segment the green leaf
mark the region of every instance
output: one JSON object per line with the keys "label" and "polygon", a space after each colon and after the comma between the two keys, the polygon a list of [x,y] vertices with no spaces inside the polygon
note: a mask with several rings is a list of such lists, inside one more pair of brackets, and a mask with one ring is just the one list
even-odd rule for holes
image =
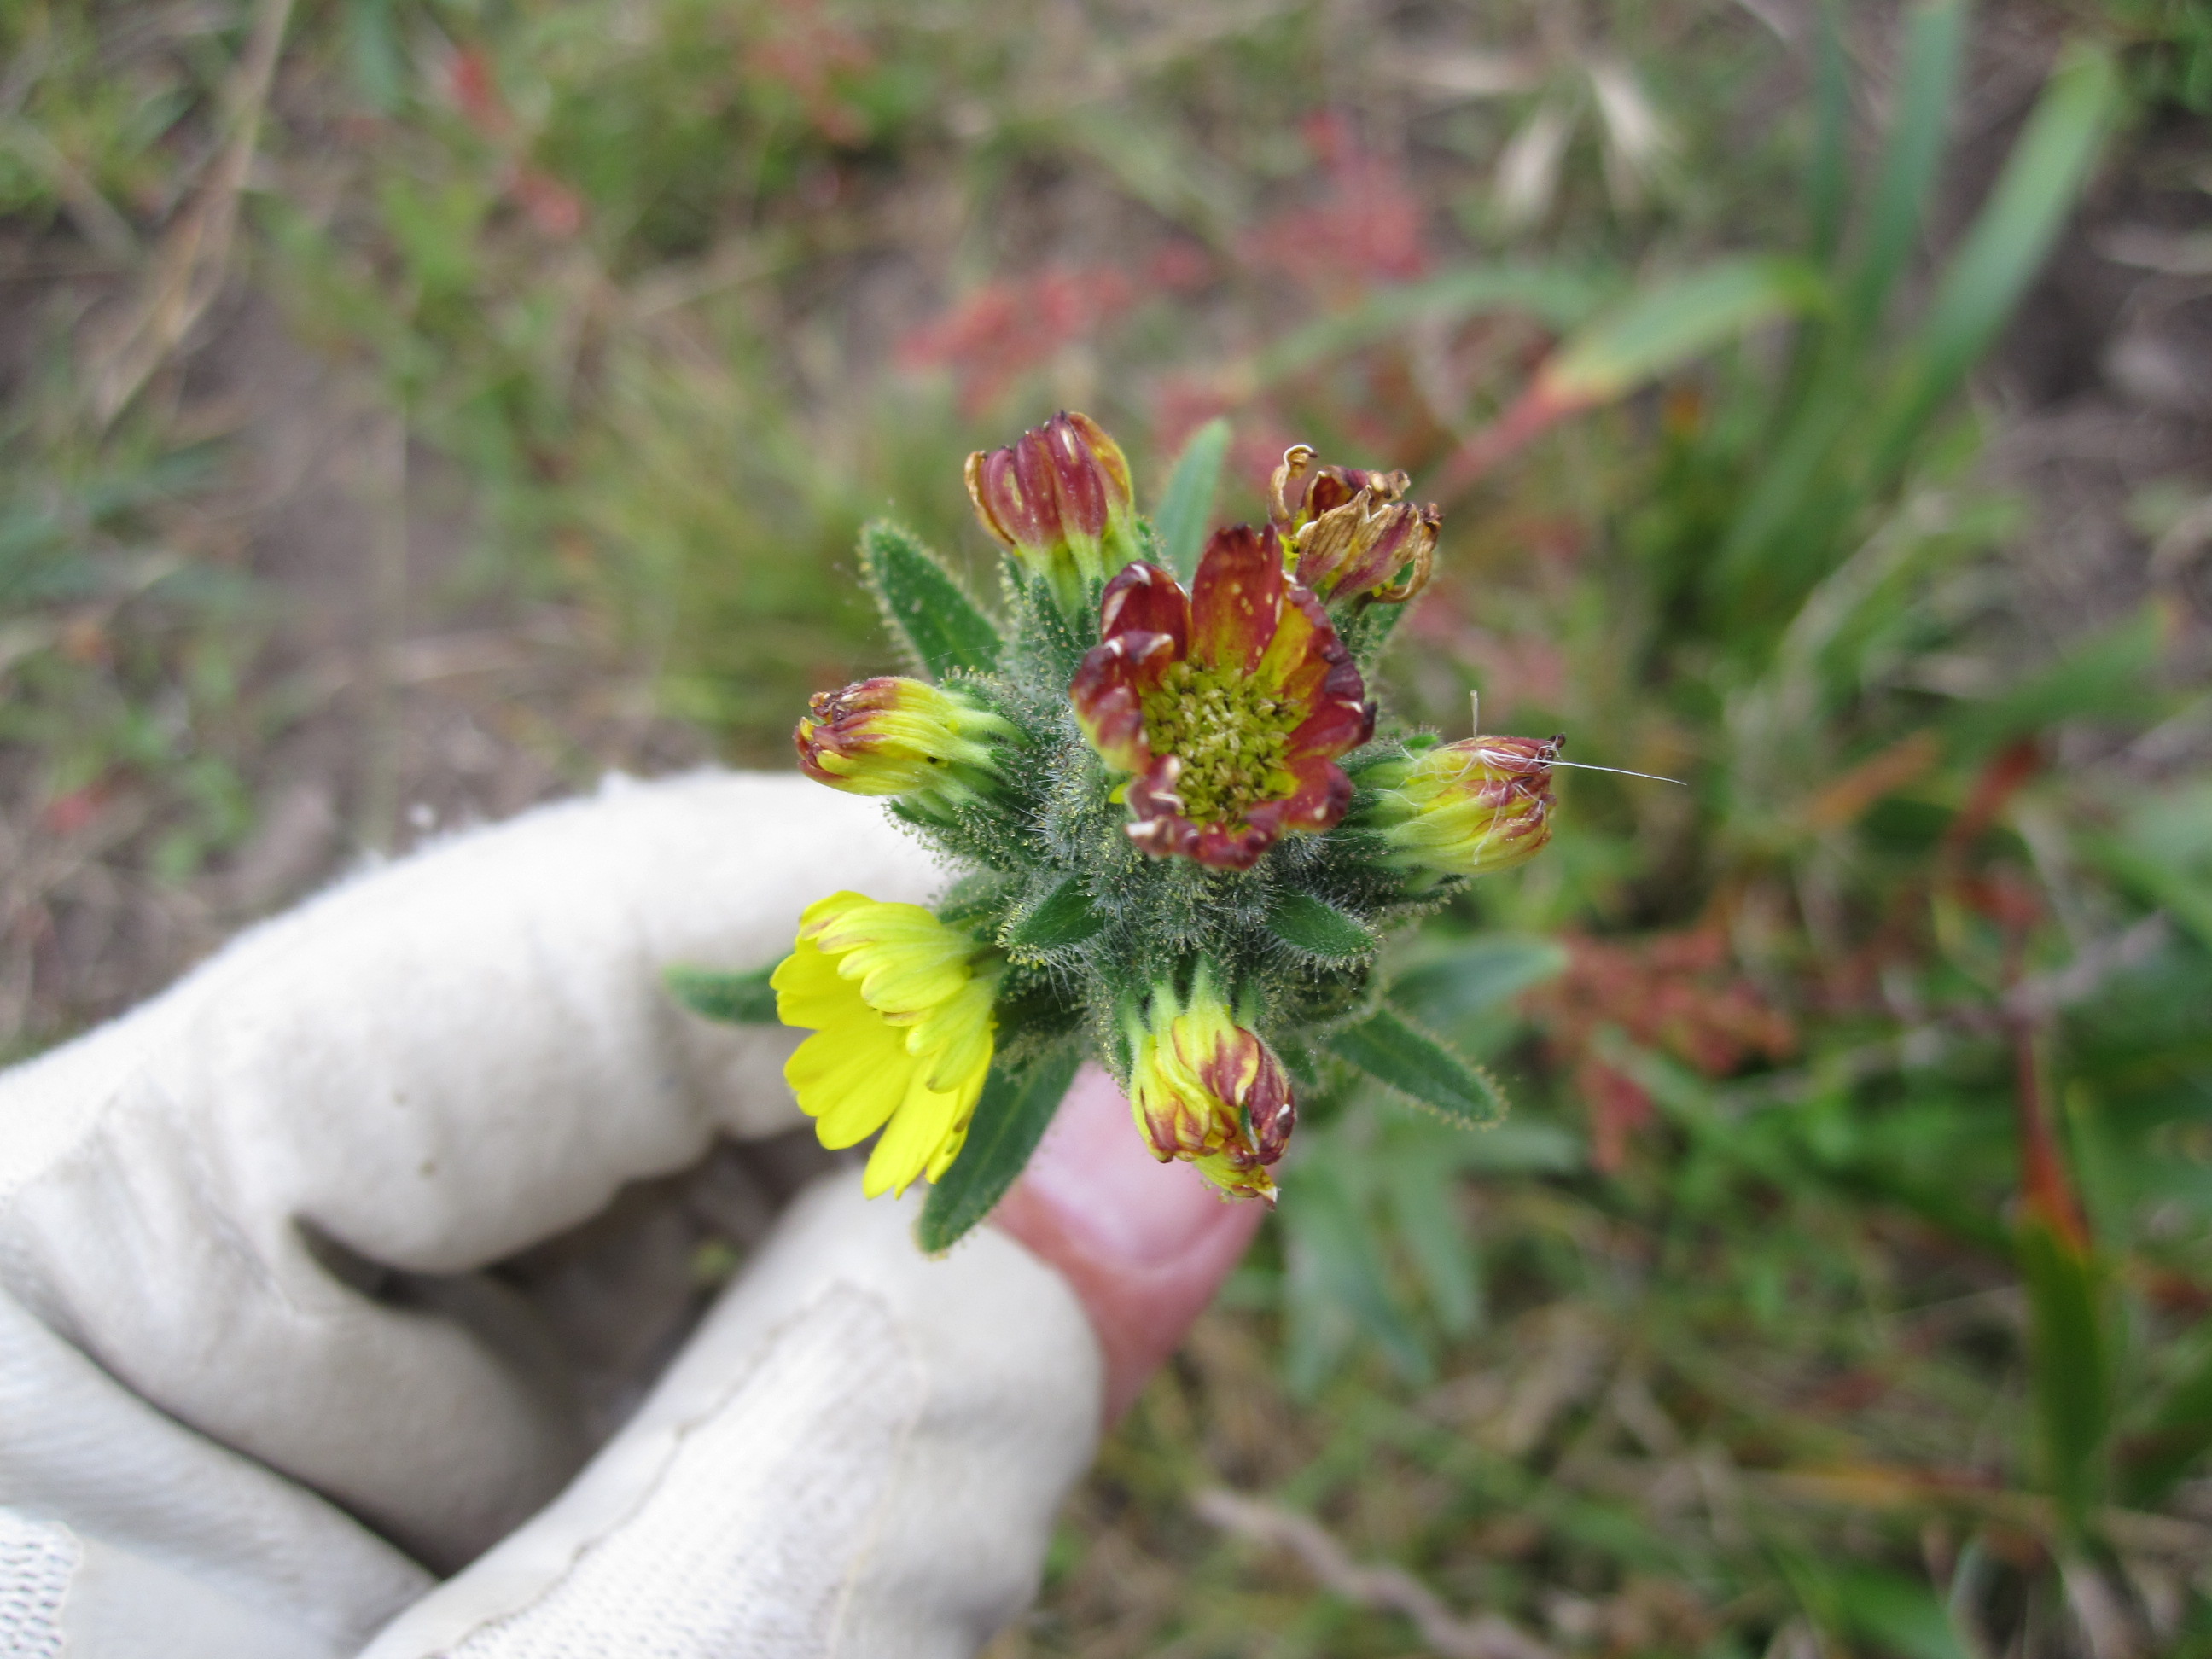
{"label": "green leaf", "polygon": [[2085,854],[2122,884],[2152,904],[2166,909],[2209,951],[2212,952],[2212,779],[2206,778],[2164,792],[2137,790],[2118,834],[2085,834],[2077,842]]}
{"label": "green leaf", "polygon": [[1431,1360],[1416,1328],[1390,1288],[1388,1269],[1376,1247],[1376,1233],[1340,1171],[1329,1163],[1310,1160],[1284,1172],[1284,1194],[1276,1215],[1283,1231],[1286,1261],[1287,1379],[1294,1394],[1309,1398],[1319,1387],[1352,1333],[1363,1333],[1374,1340],[1403,1376],[1424,1382],[1431,1375]]}
{"label": "green leaf", "polygon": [[1394,337],[1411,324],[1424,321],[1450,322],[1496,311],[1523,311],[1557,331],[1578,326],[1618,289],[1618,281],[1565,266],[1494,265],[1452,271],[1425,281],[1381,289],[1352,307],[1299,327],[1263,350],[1255,367],[1260,380],[1270,382],[1299,374],[1328,359]]}
{"label": "green leaf", "polygon": [[1482,1321],[1482,1294],[1473,1242],[1460,1202],[1462,1171],[1452,1155],[1457,1147],[1440,1147],[1434,1143],[1447,1135],[1456,1143],[1473,1140],[1429,1123],[1404,1120],[1397,1127],[1417,1132],[1383,1161],[1380,1176],[1399,1244],[1419,1276],[1439,1326],[1449,1335],[1458,1338],[1472,1333]]}
{"label": "green leaf", "polygon": [[1837,1575],[1834,1604],[1838,1620],[1848,1634],[1909,1659],[1970,1659],[1953,1626],[1944,1604],[1925,1581],[1875,1569],[1847,1570]]}
{"label": "green leaf", "polygon": [[1502,1092],[1488,1075],[1386,1008],[1329,1038],[1328,1046],[1337,1055],[1398,1092],[1458,1123],[1470,1127],[1484,1127],[1501,1120],[1508,1108]]}
{"label": "green leaf", "polygon": [[1002,647],[995,625],[974,603],[947,569],[911,532],[890,521],[878,520],[864,526],[859,545],[865,576],[896,639],[926,674],[935,679],[957,668],[982,674],[997,667]]}
{"label": "green leaf", "polygon": [[2145,611],[2075,644],[2064,656],[1990,699],[1959,707],[1942,725],[1947,750],[1964,758],[1976,757],[2013,738],[2073,719],[2137,720],[2155,711],[2157,694],[2151,680],[2159,659],[2159,628],[2154,614]]}
{"label": "green leaf", "polygon": [[1107,923],[1094,909],[1080,878],[1072,877],[1064,881],[1037,906],[1012,923],[1001,936],[1000,944],[1017,957],[1031,957],[1079,944],[1096,935]]}
{"label": "green leaf", "polygon": [[1820,0],[1816,45],[1814,143],[1806,182],[1811,257],[1824,267],[1834,259],[1841,241],[1850,179],[1849,137],[1850,88],[1838,15],[1839,0]]}
{"label": "green leaf", "polygon": [[2132,1507],[2147,1507],[2160,1502],[2212,1447],[2212,1325],[2200,1326],[2191,1360],[2139,1434],[2130,1437],[2125,1451],[2125,1499]]}
{"label": "green leaf", "polygon": [[2045,1478],[2066,1524],[2079,1534],[2103,1488],[2104,1455],[2112,1425],[2111,1373],[2100,1275],[2093,1259],[2032,1218],[2021,1225],[2017,1245],[2018,1266],[2027,1292],[2030,1316],[2030,1373]]}
{"label": "green leaf", "polygon": [[1979,216],[1944,272],[1910,354],[1911,370],[1900,397],[1881,424],[1875,443],[1875,474],[1883,476],[1900,466],[1922,427],[1990,348],[2043,264],[2092,167],[2119,100],[2118,75],[2110,58],[2099,51],[2075,50],[2051,76]]}
{"label": "green leaf", "polygon": [[1413,1007],[1438,1024],[1451,1024],[1481,1014],[1530,987],[1565,971],[1569,953],[1558,941],[1534,935],[1491,934],[1474,939],[1401,975],[1391,988],[1391,1000]]}
{"label": "green leaf", "polygon": [[1571,337],[1544,367],[1538,384],[1546,396],[1572,407],[1612,401],[1698,357],[1722,342],[1774,317],[1815,312],[1826,303],[1827,286],[1815,268],[1801,260],[1767,258],[1730,260],[1647,289]]}
{"label": "green leaf", "polygon": [[1909,21],[1892,125],[1887,135],[1859,259],[1845,292],[1843,311],[1851,333],[1863,333],[1879,319],[1905,263],[1916,246],[1926,204],[1943,152],[1952,91],[1956,80],[1964,30],[1962,0],[1934,0],[1916,8]]}
{"label": "green leaf", "polygon": [[1353,960],[1370,955],[1376,943],[1371,933],[1360,921],[1310,894],[1292,891],[1281,894],[1268,914],[1267,926],[1277,937],[1309,955],[1332,960]]}
{"label": "green leaf", "polygon": [[1188,441],[1174,469],[1155,516],[1155,527],[1167,568],[1187,583],[1192,579],[1207,533],[1231,429],[1226,417],[1217,417],[1200,428]]}
{"label": "green leaf", "polygon": [[665,970],[664,981],[678,1001],[691,1012],[709,1019],[734,1024],[777,1024],[776,994],[769,981],[775,965],[753,971],[737,973],[677,966]]}
{"label": "green leaf", "polygon": [[1071,1085],[1081,1056],[1073,1047],[1062,1047],[1017,1069],[1006,1065],[1003,1056],[994,1061],[979,1099],[966,1143],[951,1168],[932,1186],[916,1233],[922,1249],[934,1255],[946,1250],[985,1218],[1024,1169]]}

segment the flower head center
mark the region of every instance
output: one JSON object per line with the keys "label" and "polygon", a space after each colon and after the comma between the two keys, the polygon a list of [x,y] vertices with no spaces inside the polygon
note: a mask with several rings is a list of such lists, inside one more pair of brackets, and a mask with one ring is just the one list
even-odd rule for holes
{"label": "flower head center", "polygon": [[1298,786],[1286,763],[1289,739],[1304,716],[1300,706],[1237,670],[1203,665],[1185,659],[1172,665],[1142,703],[1146,743],[1155,755],[1176,755],[1182,765],[1176,788],[1188,818],[1198,823],[1232,821],[1252,805],[1291,796]]}

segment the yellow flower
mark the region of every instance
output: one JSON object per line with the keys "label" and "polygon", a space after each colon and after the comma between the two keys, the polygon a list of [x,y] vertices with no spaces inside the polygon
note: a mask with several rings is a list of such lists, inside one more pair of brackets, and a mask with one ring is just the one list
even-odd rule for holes
{"label": "yellow flower", "polygon": [[939,1179],[958,1156],[993,1056],[997,970],[976,964],[981,948],[973,935],[942,923],[921,906],[874,901],[844,890],[816,902],[804,912],[793,950],[771,976],[782,1023],[814,1030],[787,1061],[784,1074],[825,1147],[847,1148],[884,1129],[868,1161],[863,1185],[868,1196],[902,1192],[921,1175]]}

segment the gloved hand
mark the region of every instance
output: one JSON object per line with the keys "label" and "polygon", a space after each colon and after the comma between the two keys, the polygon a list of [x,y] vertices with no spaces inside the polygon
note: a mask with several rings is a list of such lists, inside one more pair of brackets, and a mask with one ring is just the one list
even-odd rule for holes
{"label": "gloved hand", "polygon": [[111,1659],[312,1659],[365,1651],[369,1659],[971,1655],[1032,1595],[1053,1511],[1091,1454],[1100,1425],[1172,1345],[1249,1239],[1257,1206],[1220,1205],[1186,1166],[1152,1164],[1109,1082],[1081,1080],[1031,1169],[991,1225],[933,1262],[910,1240],[918,1200],[862,1202],[856,1170],[827,1175],[800,1194],[625,1424],[594,1454],[586,1356],[497,1264],[596,1215],[626,1186],[698,1164],[717,1136],[788,1149],[799,1117],[779,1071],[799,1033],[710,1025],[679,1011],[659,984],[672,963],[746,969],[781,957],[808,901],[843,886],[885,899],[926,899],[943,879],[871,805],[790,779],[710,775],[655,785],[619,784],[356,878],[242,938],[160,999],[0,1079],[0,1652]]}

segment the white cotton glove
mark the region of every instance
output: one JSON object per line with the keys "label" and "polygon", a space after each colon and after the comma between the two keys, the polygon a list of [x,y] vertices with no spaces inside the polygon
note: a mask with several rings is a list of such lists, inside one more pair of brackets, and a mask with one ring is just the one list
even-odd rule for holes
{"label": "white cotton glove", "polygon": [[659,983],[670,963],[753,969],[784,953],[805,903],[842,886],[887,899],[927,898],[941,878],[873,805],[791,779],[712,775],[606,789],[359,878],[244,937],[153,1004],[0,1079],[0,1653],[89,1659],[371,1659],[972,1655],[1032,1594],[1051,1514],[1093,1451],[1103,1400],[1099,1343],[1066,1281],[1006,1235],[986,1229],[936,1262],[912,1245],[913,1204],[862,1203],[856,1171],[823,1178],[795,1204],[627,1425],[586,1465],[587,1422],[555,1346],[525,1301],[483,1268],[592,1218],[626,1184],[695,1164],[716,1135],[757,1139],[801,1122],[779,1073],[797,1033],[709,1025],[677,1010]]}

